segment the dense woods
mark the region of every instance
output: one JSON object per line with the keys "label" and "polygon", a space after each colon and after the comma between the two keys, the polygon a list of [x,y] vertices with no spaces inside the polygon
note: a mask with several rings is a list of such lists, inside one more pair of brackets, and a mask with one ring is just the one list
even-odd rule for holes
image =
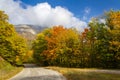
{"label": "dense woods", "polygon": [[33,46],[34,53],[34,57],[37,63],[44,65],[51,65],[69,67],[89,67],[108,68],[120,68],[120,11],[110,11],[106,13],[104,19],[105,19],[105,23],[101,23],[100,20],[100,18],[93,18],[89,23],[87,28],[85,28],[83,32],[79,32],[76,30],[72,28],[65,28],[62,26],[55,26],[52,28],[47,29],[37,35],[37,39],[34,41]]}
{"label": "dense woods", "polygon": [[22,65],[23,61],[29,61],[26,59],[31,58],[32,60],[32,54],[35,61],[38,64],[46,66],[51,65],[55,66],[74,67],[88,67],[107,68],[120,68],[120,11],[110,11],[106,13],[104,18],[105,22],[106,23],[101,23],[100,20],[102,18],[94,18],[88,23],[88,27],[83,30],[85,31],[80,32],[73,28],[66,28],[62,26],[53,26],[52,28],[48,28],[44,30],[40,33],[38,33],[36,38],[33,42],[32,47],[32,49],[28,51],[28,46],[25,39],[19,35],[17,33],[15,30],[13,25],[8,22],[8,16],[2,11],[0,11],[0,57],[4,58],[5,60],[13,65]]}

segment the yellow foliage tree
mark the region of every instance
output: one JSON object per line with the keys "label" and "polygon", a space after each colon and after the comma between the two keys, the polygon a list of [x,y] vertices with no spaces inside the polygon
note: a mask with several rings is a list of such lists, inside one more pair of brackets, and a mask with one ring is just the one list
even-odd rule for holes
{"label": "yellow foliage tree", "polygon": [[120,64],[120,15],[120,11],[111,11],[108,13],[107,20],[107,24],[110,29],[109,30],[109,31],[111,35],[110,46],[109,50],[110,48],[110,51],[113,55],[113,59],[114,63],[117,63],[117,64],[113,64],[117,67],[120,67],[120,65],[119,66],[118,63]]}
{"label": "yellow foliage tree", "polygon": [[2,11],[0,11],[0,56],[1,56],[6,60],[12,64],[15,65],[21,65],[22,63],[23,56],[25,55],[27,48],[25,41],[22,37],[17,34],[13,25],[8,22],[8,18],[7,14],[6,14]]}

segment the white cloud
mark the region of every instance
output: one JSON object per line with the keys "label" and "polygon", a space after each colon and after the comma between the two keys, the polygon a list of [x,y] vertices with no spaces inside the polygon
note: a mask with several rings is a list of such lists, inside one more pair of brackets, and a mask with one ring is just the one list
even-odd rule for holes
{"label": "white cloud", "polygon": [[106,21],[105,19],[104,19],[99,19],[99,23],[104,23],[105,25]]}
{"label": "white cloud", "polygon": [[[39,25],[45,27],[47,26],[48,27],[55,25],[62,25],[66,27],[74,27],[78,29],[82,29],[87,26],[86,22],[82,21],[74,16],[73,13],[66,9],[60,6],[56,6],[55,8],[52,8],[51,5],[46,2],[44,3],[38,3],[38,4],[34,6],[27,5],[23,4],[27,7],[25,8],[24,9],[21,5],[22,2],[20,0],[16,1],[12,0],[0,0],[0,10],[2,10],[6,12],[9,16],[9,21],[13,24],[32,24]],[[85,13],[89,13],[90,10],[88,8],[88,10],[86,9]]]}
{"label": "white cloud", "polygon": [[88,20],[88,15],[90,14],[91,10],[91,8],[87,7],[84,9],[83,21],[84,19],[85,21]]}
{"label": "white cloud", "polygon": [[86,13],[84,14],[89,14],[91,10],[89,7],[86,7],[84,11]]}

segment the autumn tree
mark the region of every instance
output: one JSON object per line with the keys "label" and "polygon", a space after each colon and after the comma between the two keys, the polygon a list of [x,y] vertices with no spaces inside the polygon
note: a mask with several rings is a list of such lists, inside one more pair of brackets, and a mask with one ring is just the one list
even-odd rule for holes
{"label": "autumn tree", "polygon": [[90,29],[89,32],[88,37],[89,35],[90,45],[91,45],[90,48],[91,61],[90,64],[91,62],[91,67],[106,67],[106,65],[108,62],[107,61],[111,59],[108,57],[109,53],[109,44],[110,36],[108,30],[108,26],[107,28],[106,24],[102,23],[99,22],[99,19],[95,19],[95,17],[89,24]]}
{"label": "autumn tree", "polygon": [[90,48],[89,54],[90,52],[91,58],[90,56],[91,60],[91,67],[96,67],[111,68],[117,68],[119,67],[120,57],[120,46],[119,48],[120,42],[120,38],[119,40],[120,34],[120,30],[119,26],[120,22],[119,15],[120,17],[120,12],[118,11],[111,11],[106,13],[108,14],[104,16],[107,16],[104,19],[106,20],[106,24],[104,23],[100,23],[99,20],[100,20],[99,18],[97,19],[98,18],[91,20],[93,21],[89,23],[89,27],[90,27],[87,35],[88,39],[89,42],[90,40],[90,45],[92,45],[88,48]]}
{"label": "autumn tree", "polygon": [[43,51],[47,49],[47,40],[46,42],[45,37],[50,35],[50,31],[49,33],[50,29],[46,29],[40,33],[37,34],[37,36],[36,40],[33,41],[33,47],[32,48],[34,52],[33,55],[33,57],[36,63],[39,64],[44,65],[42,64],[47,65],[46,59],[45,58],[43,54],[42,53]]}
{"label": "autumn tree", "polygon": [[88,27],[84,29],[84,31],[80,33],[76,30],[71,28],[65,28],[62,26],[55,26],[52,28],[50,28],[38,34],[37,38],[34,42],[33,44],[34,56],[35,60],[36,58],[37,63],[41,63],[45,65],[53,65],[69,67],[89,67],[108,68],[119,68],[120,66],[120,11],[111,11],[107,13],[104,18],[105,22],[106,23],[101,23],[100,20],[102,18],[93,18],[90,23],[89,21]]}
{"label": "autumn tree", "polygon": [[13,25],[8,22],[8,16],[2,11],[0,11],[0,56],[1,56],[6,60],[12,64],[15,65],[20,65],[22,64],[22,60],[24,55],[26,52],[27,47],[25,43],[25,40],[17,34],[15,30]]}
{"label": "autumn tree", "polygon": [[75,66],[79,66],[81,62],[80,60],[79,60],[81,56],[80,54],[79,43],[80,43],[79,39],[79,35],[77,31],[73,29],[67,29],[62,26],[55,26],[47,31],[38,34],[38,38],[35,41],[33,45],[35,46],[33,46],[34,48],[34,53],[35,51],[34,55],[38,55],[36,57],[36,59],[41,59],[39,58],[44,59],[41,61],[44,61],[44,64],[53,65],[66,66],[70,67]]}
{"label": "autumn tree", "polygon": [[84,29],[84,31],[79,34],[80,46],[79,46],[81,53],[81,66],[84,67],[90,67],[90,63],[89,65],[90,61],[91,58],[90,57],[90,50],[91,46],[90,48],[91,44],[90,46],[90,40],[88,36],[88,33],[90,33],[90,31],[88,27]]}
{"label": "autumn tree", "polygon": [[111,11],[107,13],[107,26],[109,27],[109,31],[111,36],[111,40],[109,41],[110,45],[109,49],[111,56],[111,63],[114,63],[110,66],[116,67],[120,67],[119,63],[120,65],[120,11]]}

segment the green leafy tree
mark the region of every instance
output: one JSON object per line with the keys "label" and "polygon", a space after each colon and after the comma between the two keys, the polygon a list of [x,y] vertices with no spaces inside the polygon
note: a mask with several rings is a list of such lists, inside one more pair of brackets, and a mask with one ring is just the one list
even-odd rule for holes
{"label": "green leafy tree", "polygon": [[41,64],[44,65],[42,64],[47,65],[46,59],[45,58],[42,53],[43,51],[47,49],[47,41],[45,40],[45,36],[49,36],[50,34],[49,30],[51,29],[47,29],[43,31],[37,35],[37,39],[33,41],[33,48],[32,46],[33,52],[34,50],[33,57],[34,59],[37,64]]}
{"label": "green leafy tree", "polygon": [[89,31],[87,35],[88,39],[90,42],[90,47],[89,45],[90,51],[89,50],[90,54],[90,59],[91,57],[90,61],[91,67],[99,67],[106,68],[111,67],[111,64],[113,64],[109,62],[113,59],[111,59],[111,54],[109,52],[109,46],[110,46],[109,42],[111,38],[109,31],[109,29],[107,25],[103,23],[101,23],[99,22],[99,18],[97,19],[94,18],[89,24],[90,29],[89,30]]}

